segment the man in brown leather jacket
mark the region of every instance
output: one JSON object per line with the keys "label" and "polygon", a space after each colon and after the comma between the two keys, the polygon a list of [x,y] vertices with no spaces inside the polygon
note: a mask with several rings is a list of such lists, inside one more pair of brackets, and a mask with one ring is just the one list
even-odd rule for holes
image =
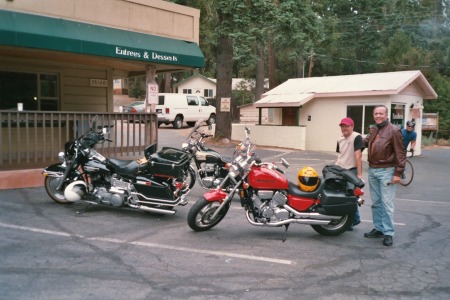
{"label": "man in brown leather jacket", "polygon": [[373,115],[376,125],[372,134],[368,135],[364,140],[368,150],[369,174],[369,183],[372,202],[372,215],[373,223],[375,228],[370,232],[363,235],[368,238],[384,237],[383,242],[384,246],[392,246],[394,233],[394,201],[396,185],[399,181],[404,169],[406,158],[403,146],[402,134],[399,128],[389,122],[388,117],[388,108],[384,105],[374,107]]}

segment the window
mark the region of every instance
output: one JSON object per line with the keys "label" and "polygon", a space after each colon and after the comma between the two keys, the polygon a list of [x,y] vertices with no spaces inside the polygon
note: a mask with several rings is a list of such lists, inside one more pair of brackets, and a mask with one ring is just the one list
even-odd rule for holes
{"label": "window", "polygon": [[158,100],[158,105],[164,105],[165,101],[165,96],[163,95],[159,95]]}
{"label": "window", "polygon": [[209,104],[207,100],[203,97],[199,97],[200,99],[201,106],[208,106]]}
{"label": "window", "polygon": [[58,80],[57,75],[47,74],[40,74],[39,79],[40,77],[39,106],[40,106],[39,110],[46,111],[54,111],[58,110]]}
{"label": "window", "polygon": [[198,106],[199,102],[196,96],[187,96],[188,105],[193,106]]}
{"label": "window", "polygon": [[213,90],[211,89],[204,89],[204,96],[208,98],[213,97]]}
{"label": "window", "polygon": [[183,89],[183,94],[192,94],[192,89]]}
{"label": "window", "polygon": [[404,121],[405,113],[405,105],[403,104],[392,104],[391,107],[391,111],[390,122],[400,128],[403,128],[405,125],[405,119]]}
{"label": "window", "polygon": [[41,110],[48,111],[57,111],[59,104],[59,83],[58,76],[54,74],[44,74],[28,73],[10,72],[0,71],[0,109],[7,109],[16,110],[18,103],[23,103],[23,109],[31,111]]}
{"label": "window", "polygon": [[354,127],[354,131],[358,132],[362,134],[368,134],[368,129],[369,125],[374,124],[373,114],[373,110],[376,105],[357,105],[353,106],[347,106],[347,116],[353,119],[355,124]]}

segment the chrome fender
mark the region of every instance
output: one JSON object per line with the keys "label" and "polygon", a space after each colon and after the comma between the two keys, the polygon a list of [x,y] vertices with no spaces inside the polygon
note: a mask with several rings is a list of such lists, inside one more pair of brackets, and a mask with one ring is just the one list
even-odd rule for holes
{"label": "chrome fender", "polygon": [[44,169],[41,174],[44,176],[57,177],[61,177],[63,176],[66,169],[66,166],[61,163],[57,163],[49,166]]}

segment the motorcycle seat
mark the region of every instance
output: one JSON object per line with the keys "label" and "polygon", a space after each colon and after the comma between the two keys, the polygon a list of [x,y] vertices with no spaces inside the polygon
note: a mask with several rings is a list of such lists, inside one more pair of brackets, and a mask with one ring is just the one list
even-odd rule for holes
{"label": "motorcycle seat", "polygon": [[109,159],[112,164],[117,167],[120,167],[125,166],[131,163],[134,160],[123,160],[112,158],[113,159]]}
{"label": "motorcycle seat", "polygon": [[138,173],[140,165],[134,160],[128,160],[110,159],[111,164],[113,165],[115,169],[118,174],[127,175],[132,175]]}
{"label": "motorcycle seat", "polygon": [[310,192],[306,192],[300,189],[300,187],[296,184],[292,182],[289,182],[288,186],[289,192],[289,194],[300,197],[314,199],[318,199],[321,192],[322,192],[323,188],[323,182],[322,178],[318,179],[320,180],[318,187],[315,191]]}

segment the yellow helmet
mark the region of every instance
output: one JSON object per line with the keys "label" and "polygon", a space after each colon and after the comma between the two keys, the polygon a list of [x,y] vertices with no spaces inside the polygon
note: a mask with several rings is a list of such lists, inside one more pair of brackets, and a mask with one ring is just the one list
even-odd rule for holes
{"label": "yellow helmet", "polygon": [[300,189],[306,192],[310,192],[314,191],[317,187],[319,183],[319,179],[318,174],[314,168],[310,167],[303,167],[298,173],[298,177],[297,175],[298,182]]}

